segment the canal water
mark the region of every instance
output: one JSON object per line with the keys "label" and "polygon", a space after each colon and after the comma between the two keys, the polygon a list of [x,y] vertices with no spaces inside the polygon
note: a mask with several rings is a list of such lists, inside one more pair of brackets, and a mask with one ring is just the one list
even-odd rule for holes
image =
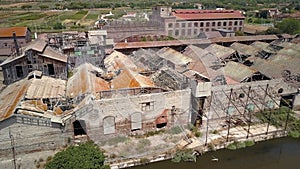
{"label": "canal water", "polygon": [[[130,169],[300,169],[300,139],[284,138],[277,139],[256,143],[254,146],[236,150],[232,150],[224,149],[212,152],[205,153],[203,156],[199,156],[196,163],[192,162],[188,162],[174,163],[170,161],[164,161],[150,164],[142,166],[133,167]],[[218,158],[218,162],[211,160],[214,158]]]}

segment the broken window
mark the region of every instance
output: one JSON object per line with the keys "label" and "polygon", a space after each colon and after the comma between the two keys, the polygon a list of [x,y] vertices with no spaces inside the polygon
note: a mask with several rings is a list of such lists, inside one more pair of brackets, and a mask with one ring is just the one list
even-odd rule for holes
{"label": "broken window", "polygon": [[73,122],[74,135],[76,136],[79,135],[86,135],[86,125],[84,120],[77,120]]}
{"label": "broken window", "polygon": [[115,133],[115,117],[111,116],[108,116],[104,118],[103,121],[104,134],[111,134]]}
{"label": "broken window", "polygon": [[54,72],[54,68],[53,64],[48,64],[48,71],[49,75],[54,75],[55,73]]}
{"label": "broken window", "polygon": [[147,111],[154,110],[154,102],[153,101],[151,102],[147,102],[141,103],[141,110],[143,111]]}
{"label": "broken window", "polygon": [[23,77],[23,71],[22,66],[16,66],[16,70],[17,76],[18,78]]}

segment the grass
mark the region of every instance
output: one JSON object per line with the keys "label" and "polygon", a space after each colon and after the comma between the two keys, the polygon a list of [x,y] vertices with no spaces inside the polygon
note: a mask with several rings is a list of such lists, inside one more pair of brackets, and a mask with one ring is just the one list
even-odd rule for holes
{"label": "grass", "polygon": [[[293,116],[294,112],[290,109],[287,107],[283,106],[278,109],[269,111],[259,112],[261,113],[256,113],[256,117],[262,121],[262,122],[266,123],[269,121],[271,122],[269,123],[277,127],[284,127],[287,120],[288,115],[289,113],[289,116],[287,124],[287,131],[289,132],[289,136],[293,137],[294,138],[299,138],[300,136],[300,120],[296,118]],[[271,112],[271,116],[268,115],[270,115]]]}
{"label": "grass", "polygon": [[97,20],[98,18],[98,14],[90,14],[92,13],[88,14],[86,18],[84,19],[89,20]]}
{"label": "grass", "polygon": [[75,15],[73,15],[68,19],[78,20],[82,19],[88,12],[89,11],[80,10],[82,11],[78,11]]}

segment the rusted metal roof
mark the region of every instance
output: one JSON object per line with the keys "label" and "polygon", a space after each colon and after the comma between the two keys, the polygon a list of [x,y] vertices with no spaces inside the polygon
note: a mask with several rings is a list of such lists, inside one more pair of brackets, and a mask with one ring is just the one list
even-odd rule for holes
{"label": "rusted metal roof", "polygon": [[151,79],[138,73],[128,69],[122,69],[119,75],[116,76],[111,82],[111,88],[114,89],[132,88],[141,87],[155,87],[155,86]]}
{"label": "rusted metal roof", "polygon": [[180,10],[176,10],[173,12],[171,13],[177,18],[175,19],[184,20],[199,20],[216,19],[243,19],[245,18],[240,11],[228,10],[199,10],[195,9],[191,10],[192,9],[186,10],[182,9]]}
{"label": "rusted metal roof", "polygon": [[30,99],[34,99],[53,98],[61,98],[65,95],[66,81],[64,80],[54,78],[46,76],[42,76],[42,78],[40,79],[35,79],[37,78],[30,79],[31,83],[26,93],[25,98]]}
{"label": "rusted metal roof", "polygon": [[31,31],[30,30],[30,29],[26,27],[10,27],[6,28],[0,28],[0,38],[3,37],[1,38],[8,37],[13,37],[13,32],[15,32],[18,37],[26,36],[27,30]]}
{"label": "rusted metal roof", "polygon": [[159,56],[165,59],[170,61],[176,65],[182,66],[187,65],[194,60],[192,60],[192,59],[171,48],[167,47],[160,49],[157,53]]}
{"label": "rusted metal roof", "polygon": [[258,54],[258,49],[257,49],[250,45],[243,44],[236,42],[234,43],[229,47],[235,50],[240,54],[248,56],[253,56]]}
{"label": "rusted metal roof", "polygon": [[132,70],[137,70],[138,68],[130,58],[126,55],[120,52],[116,51],[115,51],[109,55],[109,56],[105,58],[104,62],[105,66],[106,67],[108,71],[116,71],[125,67]]}
{"label": "rusted metal roof", "polygon": [[258,72],[255,69],[251,68],[240,63],[229,61],[224,68],[225,76],[227,76],[234,80],[235,81],[241,82],[247,78],[252,76],[255,72]]}
{"label": "rusted metal roof", "polygon": [[155,41],[137,42],[130,42],[124,43],[126,42],[120,42],[115,44],[114,49],[129,49],[146,48],[162,47],[173,46],[177,46],[193,44],[211,44],[211,41],[208,39],[192,39],[188,40],[178,40],[160,41]]}
{"label": "rusted metal roof", "polygon": [[228,37],[224,37],[212,38],[211,41],[213,43],[220,43],[235,42],[252,41],[256,41],[271,40],[275,40],[280,39],[275,35],[257,35],[255,36],[240,36]]}
{"label": "rusted metal roof", "polygon": [[71,97],[75,97],[80,95],[81,94],[91,93],[95,94],[97,92],[104,90],[109,90],[110,88],[108,82],[101,78],[96,76],[96,73],[103,73],[103,69],[102,71],[101,69],[96,67],[89,63],[84,63],[75,69],[74,72],[73,76],[68,80],[67,85],[67,96]]}
{"label": "rusted metal roof", "polygon": [[235,50],[232,49],[228,47],[226,47],[219,45],[215,44],[211,44],[211,45],[204,49],[207,51],[211,53],[221,59],[225,59],[231,56],[231,55],[235,53]]}
{"label": "rusted metal roof", "polygon": [[23,79],[6,87],[0,94],[0,121],[4,120],[12,116],[19,103],[24,97],[25,94],[27,90],[30,85],[30,81],[26,80],[28,79]]}

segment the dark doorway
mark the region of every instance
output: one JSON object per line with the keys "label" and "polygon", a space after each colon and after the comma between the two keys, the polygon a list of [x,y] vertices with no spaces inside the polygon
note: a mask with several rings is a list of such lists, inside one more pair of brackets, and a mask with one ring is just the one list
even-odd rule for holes
{"label": "dark doorway", "polygon": [[84,120],[77,120],[73,122],[74,135],[76,136],[79,135],[86,135],[86,125]]}
{"label": "dark doorway", "polygon": [[54,72],[54,68],[53,64],[48,64],[48,71],[49,75],[54,75],[55,73]]}
{"label": "dark doorway", "polygon": [[23,77],[23,71],[22,66],[16,66],[16,69],[17,77],[21,78],[19,77]]}
{"label": "dark doorway", "polygon": [[293,105],[294,95],[289,95],[285,96],[282,96],[281,100],[280,101],[280,107],[283,106],[284,106],[288,107],[292,109],[293,107]]}
{"label": "dark doorway", "polygon": [[159,123],[161,124],[156,124],[157,129],[158,128],[162,128],[168,125],[166,124],[168,123]]}

